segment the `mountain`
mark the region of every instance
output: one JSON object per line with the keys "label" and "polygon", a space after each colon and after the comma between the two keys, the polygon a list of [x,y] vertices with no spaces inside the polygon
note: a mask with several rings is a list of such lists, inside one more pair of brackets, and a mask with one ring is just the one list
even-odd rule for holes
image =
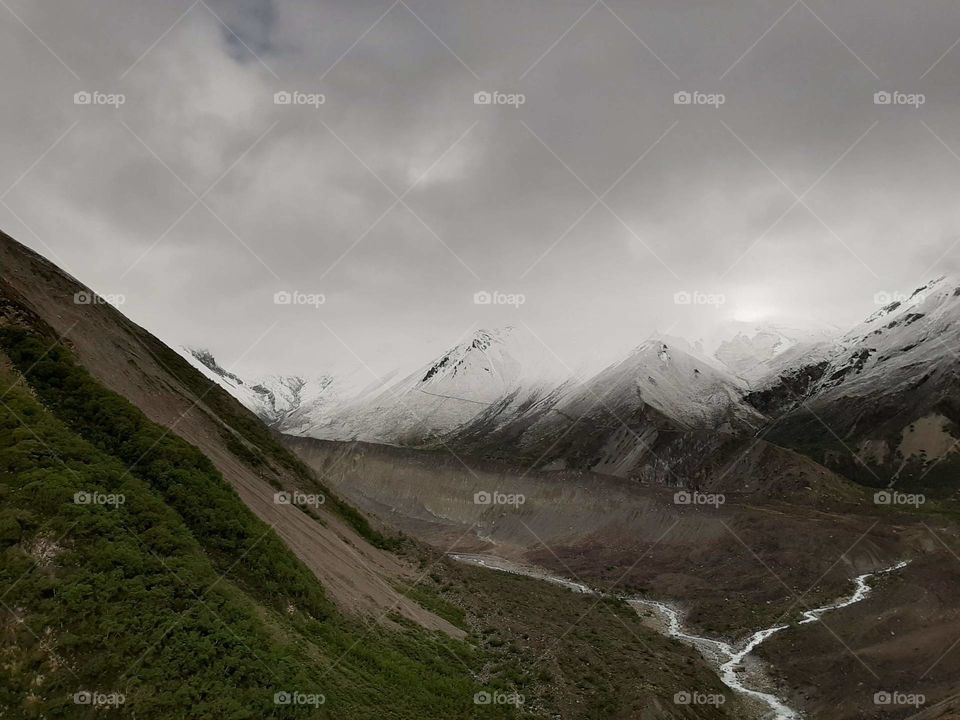
{"label": "mountain", "polygon": [[[512,327],[479,331],[403,378],[378,380],[358,372],[349,381],[323,374],[315,379],[275,376],[247,382],[222,368],[208,351],[191,350],[190,361],[281,433],[331,440],[354,440],[424,447],[450,446],[466,453],[535,463],[538,467],[575,468],[675,483],[678,469],[704,480],[716,471],[715,459],[736,451],[743,439],[757,435],[769,442],[804,453],[817,462],[869,486],[923,482],[927,486],[947,485],[959,456],[954,441],[960,437],[955,357],[960,300],[955,279],[941,278],[918,289],[910,298],[885,306],[843,336],[830,326],[796,322],[734,323],[712,353],[678,338],[653,337],[599,373],[578,382],[531,334]],[[701,457],[711,468],[691,467],[691,457]]]}
{"label": "mountain", "polygon": [[310,382],[298,377],[277,377],[268,393],[266,380],[247,382],[222,368],[208,351],[189,351],[191,361],[280,433],[341,441],[352,440],[426,447],[447,446],[494,457],[539,458],[538,465],[581,467],[617,475],[635,475],[652,456],[651,447],[685,434],[696,433],[715,450],[735,439],[749,436],[766,422],[762,414],[743,400],[748,383],[681,338],[657,337],[640,344],[622,360],[580,382],[530,333],[511,326],[490,330],[480,330],[397,382],[371,383],[361,390],[344,391],[348,384],[328,376]]}
{"label": "mountain", "polygon": [[452,445],[470,452],[533,463],[538,467],[587,469],[606,474],[637,477],[658,455],[657,448],[697,434],[711,443],[722,444],[749,436],[765,421],[762,415],[742,400],[745,384],[682,340],[664,337],[644,341],[623,359],[582,382],[569,381],[542,395],[538,402],[493,405],[448,439]]}
{"label": "mountain", "polygon": [[726,371],[679,339],[666,337],[646,341],[633,350],[627,358],[609,367],[587,382],[582,390],[564,406],[571,410],[596,398],[607,398],[607,402],[621,403],[626,399],[629,409],[642,404],[653,408],[678,427],[685,429],[711,429],[723,432],[734,432],[756,428],[763,421],[757,412],[741,400],[744,384]]}
{"label": "mountain", "polygon": [[181,354],[198,370],[211,380],[217,383],[270,426],[281,428],[285,427],[287,418],[306,405],[319,404],[321,395],[330,394],[335,380],[329,374],[307,379],[299,376],[268,375],[246,382],[237,375],[222,368],[209,349],[184,347]]}
{"label": "mountain", "polygon": [[[369,519],[330,491],[311,470],[277,442],[275,434],[219,385],[246,386],[201,351],[206,374],[123,315],[47,260],[0,233],[0,613],[4,660],[0,676],[0,716],[87,718],[101,710],[145,720],[180,717],[255,719],[301,717],[357,720],[388,715],[397,718],[593,718],[598,697],[609,717],[737,718],[740,706],[695,652],[652,631],[628,605],[615,602],[592,614],[594,599],[539,582],[458,566],[430,548],[371,526]],[[672,697],[689,686],[717,694],[729,702],[696,714],[686,707],[673,710]],[[590,684],[579,683],[585,658],[591,666]],[[647,652],[623,643],[624,630]],[[488,697],[510,697],[517,701],[486,703]]]}
{"label": "mountain", "polygon": [[789,371],[799,363],[809,364],[812,358],[823,359],[830,356],[837,350],[840,332],[837,328],[808,323],[795,323],[764,322],[760,323],[733,323],[736,335],[721,341],[713,354],[729,371],[742,378],[753,387],[761,385],[770,378],[775,378]]}
{"label": "mountain", "polygon": [[374,395],[349,402],[324,426],[314,427],[311,436],[332,439],[354,439],[403,444],[419,444],[458,430],[493,405],[504,401],[529,403],[549,392],[567,372],[529,332],[509,326],[492,330],[479,330],[435,359]]}
{"label": "mountain", "polygon": [[955,352],[960,338],[960,278],[942,277],[918,288],[909,298],[884,306],[841,338],[838,350],[827,358],[812,356],[810,362],[768,382],[766,386],[747,396],[747,401],[776,419],[766,438],[802,451],[819,461],[869,485],[900,485],[956,490],[956,472],[960,464],[957,440],[960,436],[960,359]]}
{"label": "mountain", "polygon": [[313,380],[294,376],[272,376],[247,382],[221,368],[210,352],[204,350],[184,349],[188,360],[276,430],[289,434],[339,440],[364,440],[394,444],[418,444],[459,429],[489,407],[507,399],[533,402],[563,382],[568,372],[531,333],[509,326],[499,329],[477,331],[436,358],[396,381],[393,376],[374,378],[364,369],[342,376],[323,375]]}

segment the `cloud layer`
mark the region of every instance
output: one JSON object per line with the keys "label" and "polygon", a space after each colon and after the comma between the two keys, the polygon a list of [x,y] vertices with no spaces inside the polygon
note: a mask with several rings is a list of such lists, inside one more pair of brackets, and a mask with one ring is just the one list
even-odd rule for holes
{"label": "cloud layer", "polygon": [[[312,373],[361,361],[377,373],[427,358],[479,325],[524,324],[572,366],[584,358],[612,357],[657,330],[696,336],[720,320],[783,314],[848,325],[872,311],[876,292],[906,292],[931,277],[958,269],[960,154],[960,10],[945,0],[926,2],[920,11],[896,0],[687,2],[440,2],[190,1],[162,3],[79,0],[67,4],[11,0],[0,11],[0,58],[4,62],[0,220],[5,230],[102,292],[126,296],[125,312],[170,342],[210,346],[239,371]],[[523,294],[524,304],[474,304],[475,292]],[[324,296],[323,305],[275,304],[281,290]],[[75,104],[76,92],[121,94],[123,104]],[[675,303],[678,291],[725,297],[723,306]],[[522,95],[523,104],[475,104],[475,92]],[[275,104],[277,92],[299,93],[290,104]]]}

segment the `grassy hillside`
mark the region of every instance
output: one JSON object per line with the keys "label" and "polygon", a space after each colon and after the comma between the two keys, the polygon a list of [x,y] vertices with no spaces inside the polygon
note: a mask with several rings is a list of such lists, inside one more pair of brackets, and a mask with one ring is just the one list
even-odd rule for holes
{"label": "grassy hillside", "polygon": [[[322,587],[268,527],[255,518],[200,452],[148,421],[134,406],[98,385],[64,350],[22,329],[0,329],[0,345],[15,366],[29,375],[29,386],[19,383],[10,368],[0,370],[0,524],[3,654],[0,704],[11,717],[87,717],[92,707],[74,702],[75,692],[98,692],[105,703],[123,694],[122,714],[139,718],[397,717],[443,718],[510,716],[510,706],[477,707],[472,698],[482,688],[471,678],[482,659],[469,645],[416,629],[389,631],[342,616],[325,597]],[[302,693],[303,705],[275,704],[275,693]]]}

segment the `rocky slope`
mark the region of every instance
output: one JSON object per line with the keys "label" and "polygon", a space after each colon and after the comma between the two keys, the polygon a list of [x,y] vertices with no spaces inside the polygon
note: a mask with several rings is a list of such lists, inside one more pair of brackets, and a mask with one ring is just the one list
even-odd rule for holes
{"label": "rocky slope", "polygon": [[839,350],[827,359],[812,356],[813,364],[797,364],[793,370],[768,381],[765,387],[747,396],[748,401],[774,418],[766,438],[773,442],[795,448],[865,484],[920,488],[935,492],[953,492],[957,490],[956,472],[960,464],[960,394],[960,361],[955,350],[960,344],[960,280],[943,277],[919,288],[908,299],[891,303],[877,311],[841,339]]}

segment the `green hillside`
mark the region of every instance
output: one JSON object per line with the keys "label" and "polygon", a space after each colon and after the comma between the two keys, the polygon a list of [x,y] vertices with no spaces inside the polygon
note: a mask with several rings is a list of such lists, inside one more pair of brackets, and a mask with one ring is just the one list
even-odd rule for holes
{"label": "green hillside", "polygon": [[[0,703],[17,717],[86,717],[95,710],[74,700],[75,692],[97,692],[105,704],[124,696],[119,712],[140,718],[235,718],[310,717],[447,718],[510,715],[511,706],[476,707],[472,697],[482,689],[470,677],[482,658],[468,645],[415,628],[391,632],[338,614],[316,579],[250,511],[199,451],[146,419],[140,411],[93,380],[64,349],[22,329],[0,329],[0,345],[15,366],[28,374],[29,386],[19,383],[11,368],[0,369],[0,540],[2,548],[3,657]],[[276,693],[295,694],[300,705],[275,704]]]}

